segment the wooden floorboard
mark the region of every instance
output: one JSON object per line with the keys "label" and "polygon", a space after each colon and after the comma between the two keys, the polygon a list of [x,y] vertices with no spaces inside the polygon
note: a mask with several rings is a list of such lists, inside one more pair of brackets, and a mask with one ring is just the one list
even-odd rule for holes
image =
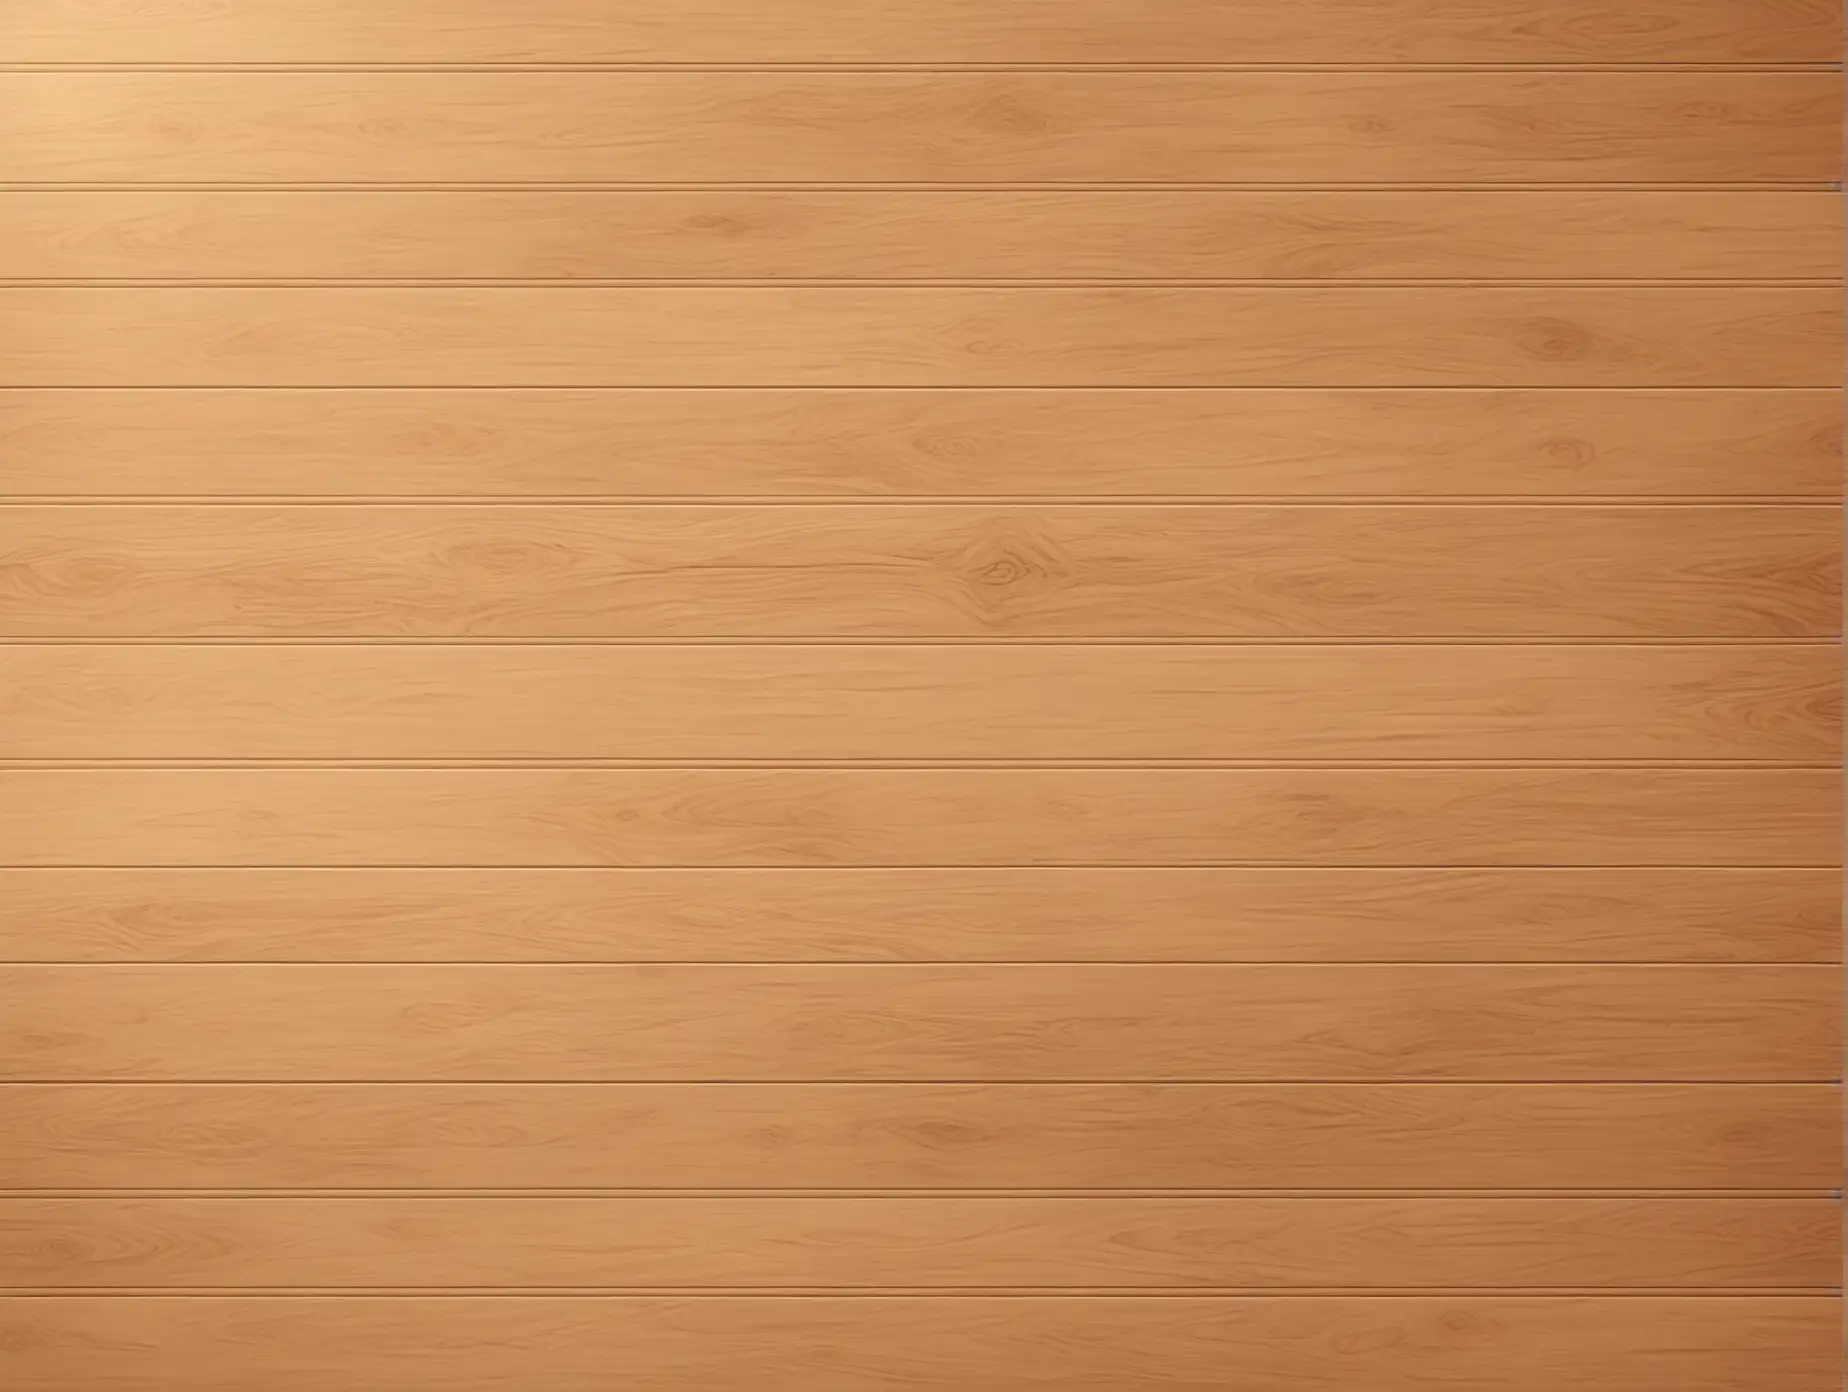
{"label": "wooden floorboard", "polygon": [[493,0],[451,0],[418,9],[381,8],[359,0],[23,0],[5,14],[0,37],[18,62],[469,63],[1069,63],[1615,63],[1832,62],[1840,56],[1841,23],[1836,7],[1820,0],[1686,0],[1639,14],[1607,0],[1538,4],[1528,0],[1390,0],[1358,6],[1345,0],[1213,0],[1170,11],[1121,0],[1015,0],[1003,7],[961,0],[912,0],[905,4],[804,0],[769,9],[750,0],[651,0],[614,10],[596,0],[540,0],[513,10]]}
{"label": "wooden floorboard", "polygon": [[1139,759],[1834,760],[1842,749],[1840,656],[1827,645],[1695,646],[841,646],[48,646],[0,648],[0,675],[16,696],[0,714],[0,758],[145,759]]}
{"label": "wooden floorboard", "polygon": [[1822,965],[1103,965],[1038,963],[1006,965],[306,965],[302,964],[10,965],[0,969],[0,1077],[12,1080],[595,1081],[1424,1080],[1825,1082],[1840,1076],[1839,968]]}
{"label": "wooden floorboard", "polygon": [[1181,1293],[1201,1287],[1272,1289],[1574,1288],[1769,1291],[1830,1287],[1839,1277],[1840,1207],[1829,1199],[1583,1199],[677,1198],[283,1198],[0,1198],[0,1288],[431,1288],[690,1287],[830,1289],[858,1287],[1085,1289],[1100,1286]]}
{"label": "wooden floorboard", "polygon": [[9,1137],[0,1177],[7,1190],[656,1190],[923,1191],[1398,1190],[1422,1193],[1499,1191],[1825,1191],[1836,1183],[1841,1155],[1837,1091],[1824,1084],[1426,1084],[1394,1083],[585,1084],[0,1084]]}
{"label": "wooden floorboard", "polygon": [[18,911],[0,915],[0,961],[200,961],[878,961],[1715,962],[1840,962],[1842,877],[1838,870],[1724,868],[1366,869],[1215,868],[709,869],[536,870],[426,869],[0,869],[0,894]]}
{"label": "wooden floorboard", "polygon": [[1842,312],[1839,285],[1804,286],[1089,287],[843,286],[437,287],[0,287],[0,375],[18,386],[1023,387],[1824,387],[1838,384]]}
{"label": "wooden floorboard", "polygon": [[133,1392],[167,1392],[181,1381],[193,1392],[314,1392],[360,1379],[373,1392],[495,1392],[510,1384],[532,1385],[538,1368],[550,1392],[600,1392],[613,1365],[633,1392],[899,1392],[923,1385],[1016,1392],[1023,1367],[1037,1380],[1087,1392],[1150,1392],[1221,1387],[1230,1378],[1249,1392],[1419,1392],[1443,1382],[1494,1392],[1833,1392],[1841,1377],[1839,1306],[1821,1296],[1534,1296],[1478,1295],[1372,1297],[818,1296],[811,1297],[535,1296],[0,1297],[0,1326],[18,1392],[68,1392],[74,1382]]}
{"label": "wooden floorboard", "polygon": [[606,278],[878,280],[1134,279],[1233,280],[1701,279],[1840,278],[1843,270],[1840,200],[1825,192],[1475,191],[1134,190],[1077,192],[842,190],[816,191],[717,190],[492,192],[137,191],[17,192],[0,201],[0,237],[8,246],[8,278],[406,279],[565,280]]}
{"label": "wooden floorboard", "polygon": [[1529,507],[833,506],[21,506],[0,507],[0,541],[11,561],[0,577],[0,636],[14,638],[1333,638],[1836,638],[1841,624],[1840,508],[1834,505]]}
{"label": "wooden floorboard", "polygon": [[1840,499],[1842,492],[1842,393],[1824,389],[1660,390],[616,389],[0,389],[0,437],[12,442],[0,496],[457,497],[567,498],[572,500],[810,498],[910,503],[935,497],[1005,497],[1379,500],[1453,498],[1485,502],[1535,496],[1563,503],[1690,497]]}

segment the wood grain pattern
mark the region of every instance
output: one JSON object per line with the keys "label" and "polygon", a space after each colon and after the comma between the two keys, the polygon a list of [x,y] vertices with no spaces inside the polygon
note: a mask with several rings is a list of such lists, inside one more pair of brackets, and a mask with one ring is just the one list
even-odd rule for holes
{"label": "wood grain pattern", "polygon": [[1842,393],[1829,390],[1026,390],[443,390],[0,389],[1,495],[698,497],[802,496],[904,500],[937,496],[1194,496],[1205,498],[1549,497],[1563,502],[1612,497],[1711,496],[1842,496]]}
{"label": "wood grain pattern", "polygon": [[876,1081],[1192,1080],[1831,1081],[1840,1075],[1839,969],[1820,965],[1074,965],[248,965],[12,965],[0,969],[0,1076],[9,1080],[446,1081]]}
{"label": "wood grain pattern", "polygon": [[0,771],[0,864],[23,866],[844,866],[1297,864],[1371,866],[1839,866],[1840,781],[1826,769],[1637,769],[1618,766],[1588,769],[710,769],[77,769]]}
{"label": "wood grain pattern", "polygon": [[13,73],[0,115],[0,180],[58,182],[426,183],[701,182],[1153,183],[1164,182],[1829,182],[1840,172],[1840,76],[1823,72],[1653,71],[1444,72],[578,72],[82,71]]}
{"label": "wood grain pattern", "polygon": [[670,870],[162,869],[0,870],[0,961],[1169,961],[1840,962],[1842,876],[1836,870],[1670,869],[1422,870],[1418,869],[1077,869]]}
{"label": "wood grain pattern", "polygon": [[15,278],[391,279],[769,278],[858,279],[1330,279],[1840,278],[1843,268],[1840,200],[1823,192],[1509,191],[1228,191],[782,191],[726,188],[672,191],[360,192],[242,190],[12,191],[0,197],[0,242],[9,248],[4,273]]}
{"label": "wood grain pattern", "polygon": [[1827,62],[1840,57],[1841,17],[1826,0],[1684,0],[1618,5],[1605,0],[1364,0],[1196,0],[1183,9],[1147,8],[1126,0],[1011,0],[1003,8],[970,0],[808,0],[767,8],[750,0],[647,0],[612,9],[598,0],[538,0],[512,10],[494,0],[443,0],[408,10],[343,0],[18,0],[0,16],[0,44],[16,62],[461,63],[933,63],[1596,62]]}
{"label": "wood grain pattern", "polygon": [[0,1085],[9,1141],[0,1163],[0,1185],[36,1189],[579,1189],[995,1190],[1308,1189],[1404,1190],[1829,1189],[1839,1176],[1841,1107],[1836,1089],[1825,1085],[1016,1084],[946,1085],[857,1083],[754,1085]]}
{"label": "wood grain pattern", "polygon": [[1017,1392],[1022,1368],[1046,1384],[1079,1392],[1168,1392],[1236,1385],[1243,1392],[1422,1392],[1436,1384],[1509,1392],[1833,1392],[1841,1377],[1839,1304],[1834,1298],[1753,1296],[1146,1297],[924,1296],[830,1297],[337,1297],[301,1296],[149,1298],[70,1295],[0,1299],[0,1331],[15,1392],[60,1392],[107,1385],[114,1392],[250,1392],[318,1392],[359,1384],[374,1392],[497,1392],[512,1384],[562,1392],[602,1392],[616,1366],[629,1392],[907,1392],[922,1386]]}
{"label": "wood grain pattern", "polygon": [[0,758],[251,759],[1177,759],[1204,758],[1829,760],[1841,752],[1840,654],[1825,645],[1736,647],[1033,646],[303,647],[50,645],[0,648]]}
{"label": "wood grain pattern", "polygon": [[1826,0],[781,0],[416,0],[17,0],[0,8],[0,565],[0,1383],[23,1392],[559,1392],[1240,1391],[1834,1392],[1842,1370],[1841,591],[1841,17]]}
{"label": "wood grain pattern", "polygon": [[784,507],[16,506],[0,508],[0,634],[11,637],[1182,637],[1824,637],[1840,627],[1840,509],[1831,506],[1571,507],[788,506]]}
{"label": "wood grain pattern", "polygon": [[0,378],[15,386],[344,386],[1291,387],[1835,387],[1843,316],[1838,288],[1814,287],[858,287],[649,287],[0,287]]}
{"label": "wood grain pattern", "polygon": [[829,1289],[898,1285],[931,1289],[1124,1287],[1183,1292],[1191,1288],[1569,1288],[1723,1290],[1826,1288],[1838,1278],[1839,1205],[1815,1199],[1597,1199],[659,1198],[625,1199],[56,1199],[0,1198],[0,1286],[58,1289],[134,1286],[159,1288],[708,1286]]}

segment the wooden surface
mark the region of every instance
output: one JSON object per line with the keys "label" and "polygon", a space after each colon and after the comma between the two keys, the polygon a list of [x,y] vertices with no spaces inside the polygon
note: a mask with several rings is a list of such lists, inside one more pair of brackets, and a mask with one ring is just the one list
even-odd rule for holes
{"label": "wooden surface", "polygon": [[0,916],[0,961],[184,962],[231,961],[875,961],[1718,962],[1840,962],[1841,874],[1835,869],[1672,868],[1362,869],[1320,865],[1308,868],[1026,867],[941,869],[581,869],[569,874],[513,869],[0,869],[0,890],[19,911]]}
{"label": "wooden surface", "polygon": [[1807,287],[1110,287],[755,287],[293,287],[0,288],[0,375],[26,386],[739,386],[1004,387],[1434,386],[1814,387],[1835,385],[1843,315],[1836,288]]}
{"label": "wooden surface", "polygon": [[[17,699],[0,714],[0,758],[201,759],[560,759],[583,758],[1056,759],[1328,758],[1834,760],[1841,750],[1837,654],[1814,643],[1692,646],[1205,646],[1099,649],[1083,646],[311,646],[12,646],[0,655],[0,669]],[[550,719],[539,725],[522,717],[534,689],[549,693]]]}
{"label": "wooden surface", "polygon": [[8,246],[8,275],[51,278],[512,279],[1033,279],[1319,280],[1517,278],[1749,279],[1769,260],[1785,277],[1840,277],[1842,219],[1837,199],[1814,192],[1727,193],[1611,190],[1467,192],[1146,190],[1089,192],[669,190],[642,192],[239,192],[143,190],[20,193],[0,206],[0,237]]}
{"label": "wooden surface", "polygon": [[10,1198],[0,1210],[0,1280],[13,1287],[472,1289],[581,1287],[1031,1289],[1416,1289],[1436,1287],[1776,1290],[1826,1285],[1839,1268],[1840,1208],[1827,1198],[1422,1198],[680,1197],[455,1199],[427,1195],[405,1198]]}
{"label": "wooden surface", "polygon": [[0,1331],[7,1392],[1030,1392],[1833,1392],[1841,1386],[1841,16],[1825,0],[632,0],[19,0],[0,7]]}
{"label": "wooden surface", "polygon": [[1055,768],[402,768],[205,766],[185,768],[44,768],[0,770],[0,844],[8,864],[24,866],[829,866],[1196,865],[1229,863],[1366,866],[1674,866],[1688,863],[1810,868],[1838,863],[1842,791],[1832,768],[1443,767]]}
{"label": "wooden surface", "polygon": [[1558,1083],[1540,1084],[1297,1083],[890,1083],[426,1084],[196,1083],[0,1084],[10,1135],[3,1179],[16,1189],[246,1190],[767,1189],[805,1192],[1086,1190],[1381,1191],[1824,1189],[1834,1182],[1841,1153],[1834,1088],[1823,1084]]}
{"label": "wooden surface", "polygon": [[561,182],[1043,184],[1200,182],[1537,183],[1828,181],[1838,174],[1839,75],[1829,72],[1684,71],[1665,67],[1646,70],[1097,72],[1093,71],[536,71],[47,71],[13,74],[0,120],[0,179],[52,183],[557,183]]}
{"label": "wooden surface", "polygon": [[1151,1367],[1172,1387],[1217,1387],[1230,1379],[1251,1392],[1417,1392],[1446,1383],[1499,1392],[1808,1392],[1829,1386],[1840,1366],[1837,1302],[1818,1296],[1476,1296],[1009,1296],[566,1296],[361,1299],[312,1295],[163,1298],[69,1295],[0,1301],[0,1330],[20,1392],[69,1392],[72,1367],[118,1392],[167,1392],[180,1380],[193,1392],[317,1392],[361,1378],[372,1392],[492,1392],[533,1383],[536,1368],[558,1392],[599,1392],[614,1365],[635,1392],[760,1388],[775,1392],[898,1392],[922,1386],[1008,1392],[1022,1385],[1018,1369],[1047,1384],[1093,1392],[1147,1385]]}
{"label": "wooden surface", "polygon": [[444,0],[415,7],[379,7],[364,0],[30,0],[7,11],[0,32],[13,61],[196,63],[820,63],[1289,63],[1832,62],[1840,55],[1841,23],[1836,7],[1823,0],[1657,0],[1616,8],[1601,0],[1364,0],[1198,0],[1183,10],[1145,7],[1134,0],[1012,0],[1004,7],[973,0],[807,0],[770,9],[751,0],[638,0],[613,10],[600,0],[537,0],[513,10],[496,0]]}
{"label": "wooden surface", "polygon": [[1838,390],[1262,390],[704,390],[0,389],[0,438],[10,445],[0,496],[321,497],[918,499],[1007,497],[1379,500],[1542,498],[1555,504],[1696,497],[1838,499],[1840,494],[1842,407]]}
{"label": "wooden surface", "polygon": [[1825,965],[1165,965],[1016,964],[996,965],[181,965],[15,965],[0,969],[0,1076],[8,1079],[596,1081],[1006,1080],[1179,1079],[1830,1080],[1843,1042],[1834,1019],[1839,969]]}
{"label": "wooden surface", "polygon": [[1830,638],[1842,621],[1839,505],[1380,506],[966,505],[611,506],[412,504],[383,506],[21,505],[0,508],[0,543],[10,560],[0,579],[0,636],[41,638],[848,638]]}

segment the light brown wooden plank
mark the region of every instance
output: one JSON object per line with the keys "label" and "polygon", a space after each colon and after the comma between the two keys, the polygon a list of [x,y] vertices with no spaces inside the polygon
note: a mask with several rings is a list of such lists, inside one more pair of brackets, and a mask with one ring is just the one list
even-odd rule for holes
{"label": "light brown wooden plank", "polygon": [[1326,1189],[1394,1190],[1827,1189],[1838,1181],[1841,1156],[1839,1091],[1828,1085],[1192,1085],[1066,1084],[922,1085],[859,1083],[779,1085],[0,1085],[9,1142],[0,1160],[0,1186],[35,1189],[839,1189]]}
{"label": "light brown wooden plank", "polygon": [[1656,71],[1438,72],[574,72],[82,71],[13,73],[0,115],[0,181],[87,182],[803,182],[1516,182],[1832,181],[1839,173],[1840,76],[1824,72]]}
{"label": "light brown wooden plank", "polygon": [[0,649],[0,758],[247,759],[1179,759],[1204,758],[1829,760],[1841,752],[1841,654],[1831,646],[1392,646],[1344,646],[372,646],[16,646]]}
{"label": "light brown wooden plank", "polygon": [[730,188],[668,191],[386,192],[155,190],[9,192],[0,197],[0,243],[8,247],[4,274],[14,278],[392,279],[781,278],[832,280],[925,279],[1272,279],[1663,278],[1736,279],[1840,277],[1843,267],[1840,199],[1824,192],[1127,190],[1113,191],[782,191]]}
{"label": "light brown wooden plank", "polygon": [[1001,6],[973,0],[807,0],[770,9],[747,0],[651,0],[613,8],[596,0],[540,0],[512,9],[494,0],[441,0],[412,10],[348,0],[15,0],[0,17],[0,44],[15,62],[484,63],[566,62],[757,63],[1104,63],[1425,62],[1540,63],[1581,61],[1826,62],[1840,57],[1841,22],[1827,0],[1659,0],[1642,5],[1583,0],[1536,5],[1527,0],[1200,0],[1183,7],[1145,7],[1128,0],[1012,0]]}
{"label": "light brown wooden plank", "polygon": [[1842,496],[1842,394],[1832,390],[1358,390],[495,390],[0,389],[0,495],[71,495],[715,497],[1145,496],[1374,498],[1379,497]]}
{"label": "light brown wooden plank", "polygon": [[49,869],[0,871],[1,961],[1296,961],[1841,961],[1842,887],[1839,871],[1720,869],[1549,869],[1545,870],[992,868],[951,870],[463,870]]}
{"label": "light brown wooden plank", "polygon": [[873,1081],[1188,1080],[1827,1081],[1840,1075],[1840,969],[1822,965],[980,965],[217,965],[0,967],[0,1076],[15,1081],[119,1080],[328,1081]]}
{"label": "light brown wooden plank", "polygon": [[361,1384],[371,1392],[604,1392],[616,1367],[628,1392],[911,1392],[920,1386],[1015,1392],[1034,1381],[1076,1392],[1168,1392],[1236,1386],[1243,1392],[1426,1392],[1436,1385],[1511,1392],[1835,1392],[1841,1380],[1840,1299],[1821,1296],[1547,1296],[983,1297],[958,1296],[760,1297],[129,1297],[72,1295],[0,1299],[0,1332],[14,1392],[57,1392],[106,1387],[113,1392],[316,1392]]}
{"label": "light brown wooden plank", "polygon": [[1840,290],[1828,287],[789,287],[744,287],[33,287],[0,289],[0,379],[16,386],[419,386],[1382,387],[1833,387],[1839,384]]}
{"label": "light brown wooden plank", "polygon": [[1836,635],[1840,622],[1840,509],[1830,506],[1492,507],[850,506],[705,507],[419,506],[14,506],[0,509],[0,633],[10,637],[1149,637],[1811,637]]}
{"label": "light brown wooden plank", "polygon": [[1292,864],[1374,866],[1834,866],[1840,864],[1840,781],[1826,769],[1449,768],[1377,769],[423,769],[14,769],[0,772],[0,864],[23,866],[844,866]]}
{"label": "light brown wooden plank", "polygon": [[1203,1286],[1290,1289],[1340,1287],[1783,1289],[1831,1286],[1839,1277],[1839,1205],[1812,1199],[1455,1199],[647,1198],[625,1199],[0,1199],[0,1286],[39,1288],[559,1287],[853,1288],[901,1285],[929,1289],[1121,1287],[1176,1291]]}

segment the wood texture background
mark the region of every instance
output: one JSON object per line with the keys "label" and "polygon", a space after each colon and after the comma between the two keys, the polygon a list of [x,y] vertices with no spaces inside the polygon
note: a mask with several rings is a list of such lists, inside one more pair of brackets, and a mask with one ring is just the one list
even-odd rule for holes
{"label": "wood texture background", "polygon": [[635,0],[19,0],[0,9],[0,1385],[19,1392],[900,1392],[1206,1392],[1832,1392],[1841,1385],[1841,19],[1824,0]]}

